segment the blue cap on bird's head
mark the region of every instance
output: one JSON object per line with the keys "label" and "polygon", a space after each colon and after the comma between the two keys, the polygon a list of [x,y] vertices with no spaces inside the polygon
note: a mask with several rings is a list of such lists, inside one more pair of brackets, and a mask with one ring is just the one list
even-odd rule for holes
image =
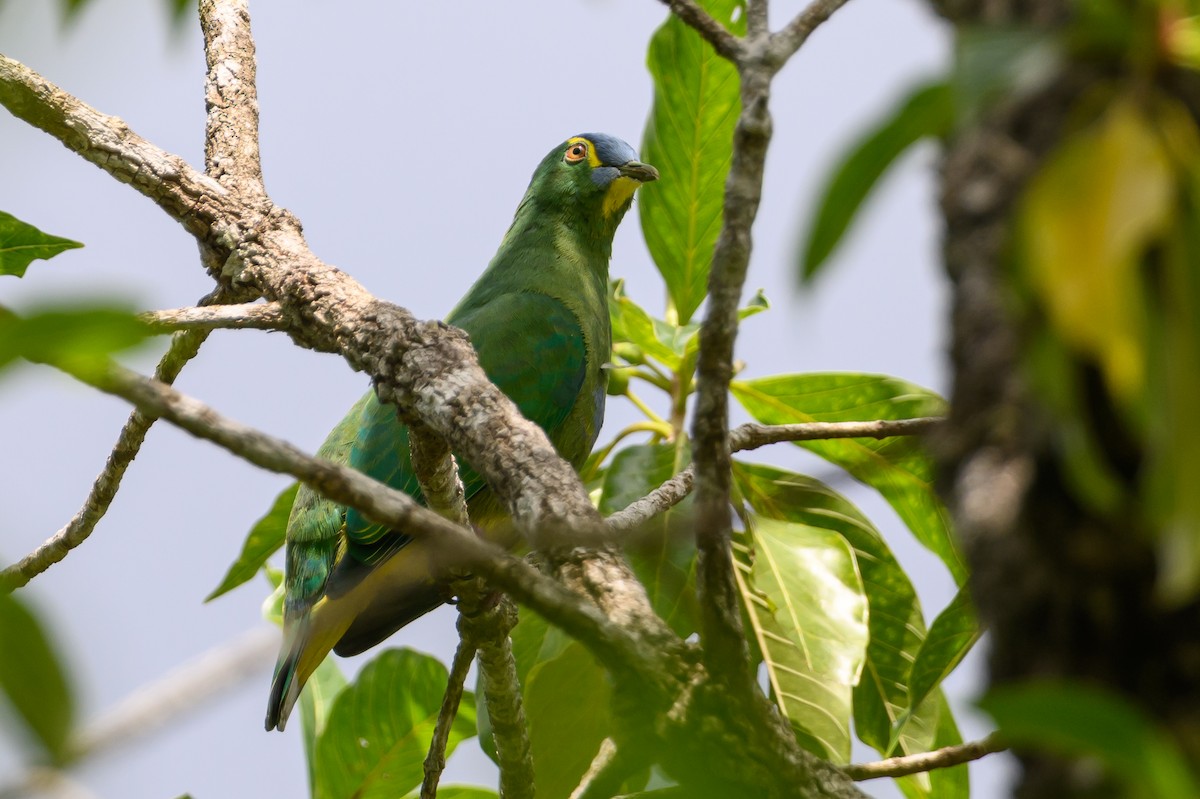
{"label": "blue cap on bird's head", "polygon": [[[548,155],[538,173],[555,166],[564,167],[571,183],[582,189],[580,182],[585,181],[602,190],[597,196],[604,217],[609,217],[628,208],[634,193],[641,184],[659,179],[659,173],[653,166],[641,162],[632,146],[617,137],[601,133],[585,133],[570,138]],[[594,191],[582,191],[584,195],[594,195]]]}

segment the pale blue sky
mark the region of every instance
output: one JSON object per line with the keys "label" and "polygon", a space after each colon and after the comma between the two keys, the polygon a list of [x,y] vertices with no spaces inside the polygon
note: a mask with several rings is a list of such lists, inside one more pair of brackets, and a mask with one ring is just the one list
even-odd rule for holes
{"label": "pale blue sky", "polygon": [[[511,3],[255,2],[250,4],[257,36],[264,171],[271,196],[299,216],[314,252],[422,317],[443,317],[489,259],[538,160],[552,144],[580,131],[603,130],[638,144],[652,94],[643,59],[647,40],[667,12],[654,0],[582,0]],[[795,291],[793,252],[821,180],[849,137],[884,111],[905,88],[939,72],[948,61],[948,33],[919,0],[854,0],[812,39],[774,84],[775,132],[747,290],[764,287],[775,308],[747,323],[737,351],[751,375],[823,370],[883,372],[945,390],[945,288],[938,264],[932,147],[908,156],[879,190],[815,292]],[[115,504],[92,538],[23,593],[51,620],[79,680],[83,718],[93,718],[139,687],[224,640],[259,624],[264,585],[256,582],[210,605],[200,604],[237,552],[245,532],[287,480],[257,470],[162,424],[154,427]],[[126,298],[143,308],[187,306],[210,288],[190,237],[142,197],[8,115],[0,114],[0,209],[88,245],[0,285],[0,303],[18,307],[61,294]],[[78,24],[63,32],[49,0],[7,0],[0,12],[0,48],[164,148],[202,165],[203,57],[196,23],[170,34],[159,0],[94,0]],[[0,461],[0,558],[9,561],[32,549],[75,513],[129,409],[43,368],[25,367],[0,379],[3,457]],[[307,789],[298,728],[281,735],[261,731],[270,669],[154,736],[78,768],[80,782],[101,798],[304,796]],[[300,351],[280,334],[215,333],[178,386],[234,417],[312,450],[368,383],[335,357]],[[880,525],[917,585],[930,620],[954,590],[942,566],[918,546],[882,502],[848,482],[840,483]],[[661,287],[631,213],[616,242],[612,274],[626,279],[631,296],[653,310],[661,309]],[[454,615],[442,611],[413,624],[389,641],[448,656]],[[981,668],[975,655],[947,687],[967,736],[987,731],[966,712]],[[471,741],[453,758],[445,781],[491,780],[489,764]],[[973,766],[974,798],[1000,797],[1003,767]],[[765,458],[826,476],[828,468],[782,446]],[[0,737],[0,784],[19,768],[11,741]],[[608,429],[615,430],[632,416],[611,402]],[[772,15],[777,26],[802,4],[777,2]],[[872,796],[896,796],[890,785],[870,783]],[[148,372],[155,357],[148,353],[135,363]]]}

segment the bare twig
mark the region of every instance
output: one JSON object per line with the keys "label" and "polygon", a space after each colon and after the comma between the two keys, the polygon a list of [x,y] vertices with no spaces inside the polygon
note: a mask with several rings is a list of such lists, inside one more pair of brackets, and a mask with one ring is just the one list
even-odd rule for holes
{"label": "bare twig", "polygon": [[[65,558],[68,553],[88,538],[113,501],[129,464],[135,459],[154,419],[135,409],[124,425],[102,471],[97,477],[82,507],[68,523],[31,554],[0,572],[0,592],[9,592],[26,584],[34,577]],[[195,330],[175,334],[168,349],[156,367],[156,378],[164,384],[172,383],[186,363],[194,357],[207,336],[207,331]]]}
{"label": "bare twig", "polygon": [[446,688],[427,757],[424,763],[424,778],[420,791],[420,799],[435,799],[440,778],[445,766],[445,753],[453,723],[456,717],[463,693],[465,680],[475,653],[475,647],[466,640],[461,640],[453,658]]}
{"label": "bare twig", "polygon": [[207,111],[205,158],[207,174],[220,182],[226,189],[248,195],[264,195],[258,136],[259,113],[256,88],[255,44],[251,32],[247,0],[201,0],[199,7],[201,26],[204,35],[207,70],[205,93]]}
{"label": "bare twig", "polygon": [[980,759],[990,754],[1004,751],[1008,748],[996,732],[980,740],[943,748],[936,751],[892,758],[870,763],[848,765],[842,769],[852,780],[861,781],[887,777],[895,778],[936,769],[945,768]]}
{"label": "bare twig", "polygon": [[607,799],[616,795],[625,781],[634,773],[649,764],[650,760],[648,752],[639,752],[632,756],[628,750],[619,748],[613,739],[605,738],[591,764],[568,799]]}
{"label": "bare twig", "polygon": [[694,0],[660,0],[669,6],[675,15],[698,32],[704,39],[710,43],[718,54],[731,61],[738,61],[744,49],[742,41],[731,33],[723,24],[715,19]]}
{"label": "bare twig", "polygon": [[[913,419],[852,422],[808,423],[777,425],[744,424],[730,432],[730,451],[734,452],[754,449],[774,443],[847,438],[881,438],[923,434],[943,420],[936,417],[922,417]],[[694,466],[690,466],[673,476],[647,495],[635,501],[625,508],[608,516],[605,523],[614,532],[628,531],[675,506],[689,495],[694,488],[695,476]]]}
{"label": "bare twig", "polygon": [[804,43],[813,32],[849,0],[814,0],[793,19],[787,26],[771,36],[770,49],[771,62],[776,69],[781,68]]}
{"label": "bare twig", "polygon": [[186,330],[248,329],[280,330],[286,327],[286,321],[279,304],[270,302],[204,307],[192,307],[146,312],[139,317],[155,328]]}

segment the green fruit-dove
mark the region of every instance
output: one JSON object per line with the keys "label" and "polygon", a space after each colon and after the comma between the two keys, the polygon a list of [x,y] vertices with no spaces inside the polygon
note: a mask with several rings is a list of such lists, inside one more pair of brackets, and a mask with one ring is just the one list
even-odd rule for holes
{"label": "green fruit-dove", "polygon": [[[608,268],[615,230],[630,206],[637,187],[659,176],[627,143],[605,134],[582,134],[556,146],[540,163],[493,260],[446,320],[468,333],[488,378],[513,400],[525,417],[542,427],[560,455],[578,469],[589,455],[602,423],[611,335],[607,298]],[[287,526],[283,647],[275,670],[265,727],[282,729],[304,683],[331,649],[341,655],[358,654],[446,601],[434,560],[436,543],[373,524],[359,514],[300,487]],[[344,463],[423,502],[410,460],[407,428],[398,419],[395,408],[383,404],[369,391],[335,427],[317,454]],[[506,537],[504,508],[468,463],[460,466],[472,523],[493,540]]]}

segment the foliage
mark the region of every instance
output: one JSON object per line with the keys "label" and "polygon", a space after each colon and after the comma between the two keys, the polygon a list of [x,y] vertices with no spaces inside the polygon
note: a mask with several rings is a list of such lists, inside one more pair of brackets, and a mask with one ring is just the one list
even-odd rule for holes
{"label": "foliage", "polygon": [[45,233],[5,212],[0,211],[0,275],[11,275],[22,278],[30,263],[36,259],[49,259],[67,250],[82,247],[81,243]]}
{"label": "foliage", "polygon": [[0,689],[20,718],[28,738],[39,747],[44,757],[56,764],[63,764],[70,759],[70,737],[75,719],[74,690],[56,647],[35,612],[19,599],[9,594],[0,593],[0,650],[5,654],[0,659]]}

